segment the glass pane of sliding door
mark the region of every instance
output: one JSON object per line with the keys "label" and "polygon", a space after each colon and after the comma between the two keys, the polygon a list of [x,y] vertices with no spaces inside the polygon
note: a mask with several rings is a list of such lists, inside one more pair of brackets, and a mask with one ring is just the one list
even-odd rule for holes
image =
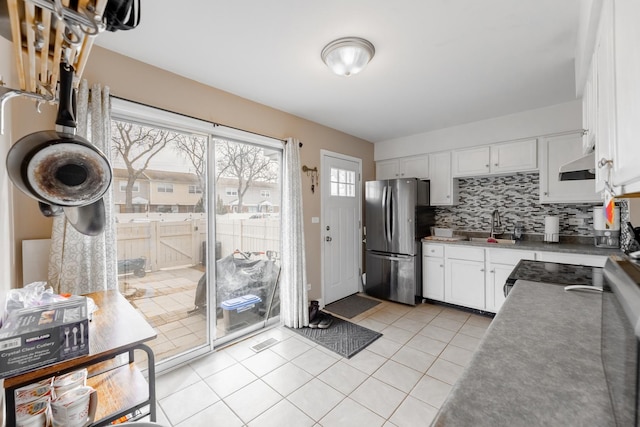
{"label": "glass pane of sliding door", "polygon": [[224,342],[261,327],[279,315],[280,303],[277,284],[280,268],[280,217],[281,195],[281,149],[234,139],[216,138],[214,140],[215,169],[213,173],[215,204],[216,287],[216,343]]}
{"label": "glass pane of sliding door", "polygon": [[209,136],[121,120],[112,120],[112,140],[114,212],[116,216],[118,280],[120,291],[158,332],[158,338],[149,342],[158,363],[210,344],[206,306],[207,230],[207,189],[206,164]]}

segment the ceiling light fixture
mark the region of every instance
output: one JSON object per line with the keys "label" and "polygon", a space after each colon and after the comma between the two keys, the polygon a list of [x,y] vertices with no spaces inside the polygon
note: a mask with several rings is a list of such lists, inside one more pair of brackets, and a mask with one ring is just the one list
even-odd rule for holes
{"label": "ceiling light fixture", "polygon": [[324,47],[321,53],[322,59],[325,63],[335,74],[343,76],[350,76],[359,73],[369,62],[373,57],[375,53],[375,49],[372,43],[364,39],[356,37],[345,37],[333,41]]}

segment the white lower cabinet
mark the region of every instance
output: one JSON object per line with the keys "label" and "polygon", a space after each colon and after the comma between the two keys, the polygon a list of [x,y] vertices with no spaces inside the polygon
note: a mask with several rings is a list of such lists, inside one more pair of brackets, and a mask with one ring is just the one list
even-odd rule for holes
{"label": "white lower cabinet", "polygon": [[423,261],[422,265],[423,271],[423,297],[426,298],[440,301],[444,301],[445,274],[444,273],[444,259],[442,256],[438,257],[425,255],[426,253],[423,248]]}
{"label": "white lower cabinet", "polygon": [[445,302],[482,310],[485,310],[485,273],[484,248],[468,247],[450,245],[445,247]]}
{"label": "white lower cabinet", "polygon": [[602,256],[560,252],[553,252],[489,247],[485,248],[450,244],[423,243],[423,296],[428,299],[445,302],[466,307],[497,313],[505,301],[504,288],[507,278],[521,259],[599,267],[603,267],[608,257]]}
{"label": "white lower cabinet", "polygon": [[485,307],[486,311],[497,313],[501,307],[505,300],[504,291],[504,286],[509,276],[519,261],[522,259],[535,260],[535,251],[486,248],[486,296]]}
{"label": "white lower cabinet", "polygon": [[571,264],[595,267],[604,267],[604,266],[608,257],[604,256],[570,253],[566,253],[539,251],[536,255],[536,260],[540,261],[567,264]]}

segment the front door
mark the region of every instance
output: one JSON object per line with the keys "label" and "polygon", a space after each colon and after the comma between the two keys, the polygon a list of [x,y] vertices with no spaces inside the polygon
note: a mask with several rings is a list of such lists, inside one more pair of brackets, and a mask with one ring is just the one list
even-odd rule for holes
{"label": "front door", "polygon": [[321,226],[321,232],[323,248],[323,296],[325,305],[358,292],[361,267],[361,181],[360,177],[361,163],[360,159],[329,152],[323,150],[322,157],[321,179],[322,209],[323,214]]}

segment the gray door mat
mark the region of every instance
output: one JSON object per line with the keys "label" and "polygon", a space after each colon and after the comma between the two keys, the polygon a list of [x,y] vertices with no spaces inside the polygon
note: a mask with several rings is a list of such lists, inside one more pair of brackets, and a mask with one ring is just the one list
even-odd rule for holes
{"label": "gray door mat", "polygon": [[352,318],[362,313],[379,304],[381,302],[355,294],[324,306],[325,310],[345,318]]}
{"label": "gray door mat", "polygon": [[312,328],[305,327],[291,330],[332,351],[348,359],[355,355],[377,339],[382,336],[382,334],[342,319],[323,313],[323,315],[332,317],[333,321],[330,327],[326,329]]}

